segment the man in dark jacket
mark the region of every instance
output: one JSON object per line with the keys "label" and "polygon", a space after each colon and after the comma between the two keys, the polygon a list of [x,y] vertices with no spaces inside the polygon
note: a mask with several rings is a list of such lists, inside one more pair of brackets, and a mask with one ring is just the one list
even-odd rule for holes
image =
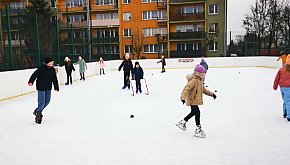
{"label": "man in dark jacket", "polygon": [[124,76],[124,86],[121,88],[124,89],[127,87],[130,89],[130,80],[129,82],[130,74],[131,70],[132,72],[133,66],[132,62],[129,56],[129,53],[126,53],[125,56],[125,58],[121,64],[118,69],[119,72],[122,68],[123,66]]}
{"label": "man in dark jacket", "polygon": [[162,69],[161,73],[164,73],[165,72],[165,68],[166,64],[165,57],[163,54],[161,57],[161,60],[156,63],[160,63],[161,61],[162,65]]}
{"label": "man in dark jacket", "polygon": [[39,124],[41,124],[42,118],[43,117],[42,112],[45,107],[49,104],[51,98],[51,94],[52,84],[53,83],[55,91],[59,91],[59,87],[55,69],[54,68],[53,66],[54,62],[52,58],[48,57],[43,61],[43,62],[41,66],[32,74],[28,82],[29,87],[30,85],[31,87],[36,79],[36,88],[38,92],[38,107],[34,110],[33,114],[37,117],[35,117],[35,122]]}
{"label": "man in dark jacket", "polygon": [[141,84],[140,80],[143,79],[144,72],[141,66],[140,66],[138,61],[136,61],[135,64],[135,66],[132,71],[132,76],[134,80],[135,78],[136,84],[136,93],[138,93],[138,90],[141,94],[142,92],[141,88]]}

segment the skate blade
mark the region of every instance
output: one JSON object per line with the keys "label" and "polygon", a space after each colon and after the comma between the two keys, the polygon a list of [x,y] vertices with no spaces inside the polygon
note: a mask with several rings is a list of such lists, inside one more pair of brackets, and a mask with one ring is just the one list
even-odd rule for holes
{"label": "skate blade", "polygon": [[194,137],[203,138],[205,138],[205,134],[204,136],[198,135],[194,135]]}
{"label": "skate blade", "polygon": [[182,126],[181,128],[178,124],[175,124],[177,127],[184,131],[186,131],[186,128],[185,130]]}

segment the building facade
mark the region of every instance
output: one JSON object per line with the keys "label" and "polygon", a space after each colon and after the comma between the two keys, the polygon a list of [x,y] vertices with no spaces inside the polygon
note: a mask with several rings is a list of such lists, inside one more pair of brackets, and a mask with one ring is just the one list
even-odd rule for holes
{"label": "building facade", "polygon": [[[161,54],[169,58],[185,58],[206,56],[210,57],[217,56],[225,56],[226,46],[226,22],[227,4],[226,0],[47,0],[54,13],[53,19],[57,21],[57,26],[59,34],[59,39],[58,54],[62,54],[62,56],[69,56],[76,59],[80,54],[90,61],[98,60],[101,57],[106,60],[123,58],[125,53],[131,53],[133,59],[146,58],[160,58]],[[29,4],[28,0],[4,0],[0,2],[0,6],[3,13],[5,10],[5,6],[8,2],[10,6],[10,18],[17,26],[17,21],[13,17],[13,9],[18,8],[24,8]],[[17,44],[23,47],[22,40],[18,33],[11,28],[11,38],[13,50],[13,54],[21,54],[20,50],[17,50]],[[1,29],[1,52],[7,54],[8,32],[2,24]]]}

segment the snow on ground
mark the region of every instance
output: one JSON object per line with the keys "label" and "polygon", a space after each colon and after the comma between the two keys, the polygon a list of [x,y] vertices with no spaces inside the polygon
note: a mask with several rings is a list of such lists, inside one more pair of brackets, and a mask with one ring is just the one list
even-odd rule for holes
{"label": "snow on ground", "polygon": [[[35,123],[32,113],[37,103],[36,93],[0,102],[0,164],[7,165],[139,165],[187,165],[191,164],[210,165],[284,165],[289,164],[290,158],[289,154],[290,148],[290,123],[282,118],[282,102],[279,90],[275,92],[272,87],[277,70],[268,68],[251,68],[210,68],[206,77],[206,84],[211,91],[217,90],[217,100],[204,95],[204,105],[200,106],[202,128],[208,136],[203,139],[194,137],[195,123],[193,117],[187,124],[188,129],[184,133],[174,125],[190,112],[190,108],[183,105],[180,99],[180,94],[187,81],[184,77],[194,69],[167,69],[167,73],[161,74],[159,70],[144,70],[150,92],[150,95],[140,94],[131,97],[130,90],[121,90],[123,79],[123,73],[117,71],[107,72],[105,76],[96,76],[88,77],[85,82],[76,81],[72,86],[61,86],[60,92],[53,92],[51,103],[44,111],[43,123],[39,125]],[[133,114],[136,118],[129,118]],[[143,93],[146,87],[143,85]]]}

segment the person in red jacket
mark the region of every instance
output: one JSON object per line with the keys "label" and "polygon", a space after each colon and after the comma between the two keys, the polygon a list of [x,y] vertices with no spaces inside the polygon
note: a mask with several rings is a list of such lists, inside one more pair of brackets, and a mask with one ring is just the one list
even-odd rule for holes
{"label": "person in red jacket", "polygon": [[279,70],[276,75],[274,82],[273,89],[276,90],[277,90],[279,84],[281,94],[283,101],[283,116],[285,119],[286,117],[289,122],[290,120],[290,55],[289,53],[286,60],[286,64],[281,68]]}

